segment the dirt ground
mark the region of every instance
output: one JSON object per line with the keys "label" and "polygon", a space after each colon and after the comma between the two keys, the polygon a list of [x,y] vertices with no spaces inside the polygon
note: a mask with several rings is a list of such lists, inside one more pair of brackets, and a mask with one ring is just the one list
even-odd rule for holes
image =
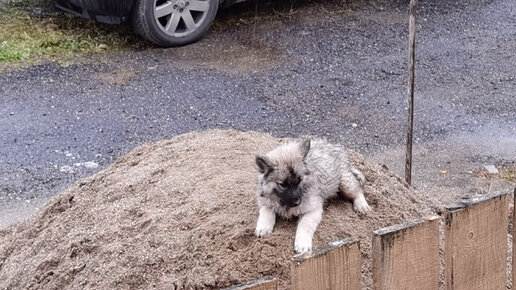
{"label": "dirt ground", "polygon": [[[181,286],[213,289],[241,283],[268,275],[280,279],[280,289],[288,289],[290,267],[296,221],[281,220],[277,223],[274,233],[264,238],[255,238],[254,233],[257,211],[254,193],[256,176],[254,157],[257,153],[264,152],[285,141],[262,133],[245,133],[234,131],[211,130],[206,132],[187,134],[137,148],[108,168],[79,182],[58,196],[32,219],[0,232],[0,289],[81,289],[86,288],[109,289],[168,289]],[[373,230],[403,222],[417,220],[436,211],[435,200],[409,186],[385,166],[374,163],[351,151],[352,162],[366,175],[365,196],[374,211],[366,216],[357,216],[349,202],[337,199],[330,202],[326,208],[323,220],[315,235],[315,246],[320,247],[330,242],[350,237],[359,237],[364,260],[363,272],[368,274],[364,282],[367,289],[371,286],[370,239]]]}
{"label": "dirt ground", "polygon": [[[326,232],[327,215],[316,238],[316,246],[329,239],[362,235],[383,224],[419,217],[435,200],[442,204],[500,190],[513,191],[514,183],[476,173],[485,165],[512,166],[516,163],[516,108],[514,68],[516,64],[516,2],[512,0],[476,0],[461,2],[423,0],[419,5],[417,47],[413,189],[406,191],[392,172],[403,177],[406,112],[406,85],[407,1],[292,1],[292,10],[279,11],[259,5],[259,15],[254,15],[255,1],[228,9],[221,16],[209,34],[200,42],[183,48],[167,49],[150,48],[90,57],[67,66],[51,62],[0,74],[0,229],[0,287],[27,288],[95,287],[102,288],[134,288],[150,286],[163,287],[201,283],[181,276],[192,268],[201,277],[215,277],[203,281],[208,288],[272,274],[288,276],[281,263],[292,255],[293,222],[280,223],[274,236],[260,241],[251,235],[257,212],[252,199],[253,183],[252,155],[281,141],[260,133],[245,133],[236,148],[231,133],[219,143],[198,140],[190,144],[185,136],[132,150],[139,146],[188,132],[217,128],[267,132],[278,138],[308,135],[325,136],[367,156],[367,160],[354,156],[370,180],[365,195],[374,201],[375,212],[369,217],[356,216],[346,203],[336,201],[328,206],[327,213],[336,212],[344,217],[342,227]],[[215,276],[206,265],[221,265],[216,247],[243,265],[262,262],[259,273],[248,269],[238,274],[233,263],[218,268]],[[279,264],[261,256],[242,261],[249,246],[267,257],[272,254]],[[240,223],[230,220],[209,219],[218,212],[233,216],[237,211]],[[388,212],[383,206],[399,202],[409,206]],[[384,195],[376,196],[382,185],[388,186]],[[217,199],[202,199],[216,191]],[[228,155],[222,148],[240,150]],[[40,213],[41,206],[51,199],[49,206]],[[267,252],[274,248],[282,249],[283,253]],[[389,171],[372,162],[387,164]],[[16,226],[6,229],[9,225],[30,218]],[[212,176],[225,177],[225,183]],[[175,247],[180,243],[183,255]],[[197,250],[212,254],[202,256]],[[95,169],[84,164],[96,164]]]}

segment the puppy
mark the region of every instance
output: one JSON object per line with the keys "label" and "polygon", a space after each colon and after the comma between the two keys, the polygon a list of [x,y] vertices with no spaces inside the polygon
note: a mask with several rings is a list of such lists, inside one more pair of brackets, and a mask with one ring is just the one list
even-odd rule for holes
{"label": "puppy", "polygon": [[359,213],[364,214],[371,210],[363,194],[364,175],[357,169],[350,164],[347,152],[343,146],[331,144],[324,140],[312,140],[307,139],[281,145],[266,154],[256,155],[256,162],[259,172],[256,192],[259,209],[259,215],[256,227],[255,234],[259,237],[272,233],[275,223],[276,215],[288,219],[299,216],[294,245],[295,251],[300,253],[312,250],[313,235],[322,218],[324,202],[328,199],[337,196],[340,192],[347,198],[353,201],[354,210]]}

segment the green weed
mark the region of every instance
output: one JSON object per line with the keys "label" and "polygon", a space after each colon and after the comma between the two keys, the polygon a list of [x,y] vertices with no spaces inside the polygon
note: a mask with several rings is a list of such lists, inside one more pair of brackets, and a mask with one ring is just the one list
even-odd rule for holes
{"label": "green weed", "polygon": [[500,178],[506,180],[510,182],[516,183],[516,166],[512,166],[514,167],[506,167],[501,169],[499,174]]}
{"label": "green weed", "polygon": [[40,12],[42,8],[33,7],[35,1],[11,1],[3,4],[0,2],[0,46],[0,66],[12,63],[25,62],[37,62],[44,59],[57,61],[61,61],[65,58],[73,56],[110,51],[118,51],[143,45],[142,41],[134,35],[128,27],[123,25],[119,26],[101,24],[56,11],[47,2],[38,4],[43,5],[48,5],[43,8],[45,12],[35,16],[34,9]]}

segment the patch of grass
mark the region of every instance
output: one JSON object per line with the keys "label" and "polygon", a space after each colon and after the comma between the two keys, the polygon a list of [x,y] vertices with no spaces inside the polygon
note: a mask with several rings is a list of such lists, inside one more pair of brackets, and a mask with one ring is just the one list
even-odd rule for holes
{"label": "patch of grass", "polygon": [[502,179],[504,179],[510,182],[516,183],[516,166],[508,167],[510,166],[506,167],[505,167],[500,170],[499,177]]}
{"label": "patch of grass", "polygon": [[[20,1],[9,1],[0,6],[0,50],[0,65],[23,61],[28,62],[36,62],[43,59],[56,60],[62,60],[72,56],[109,51],[117,51],[142,45],[142,41],[134,35],[130,29],[124,25],[118,26],[101,24],[56,11],[51,7],[40,7],[34,6],[34,1]],[[52,5],[45,2],[41,5]]]}
{"label": "patch of grass", "polygon": [[503,165],[499,167],[499,173],[497,174],[489,174],[487,171],[483,170],[479,170],[473,171],[473,175],[477,177],[479,177],[487,179],[493,179],[491,178],[501,179],[505,180],[509,182],[516,183],[516,165],[512,164],[510,165]]}

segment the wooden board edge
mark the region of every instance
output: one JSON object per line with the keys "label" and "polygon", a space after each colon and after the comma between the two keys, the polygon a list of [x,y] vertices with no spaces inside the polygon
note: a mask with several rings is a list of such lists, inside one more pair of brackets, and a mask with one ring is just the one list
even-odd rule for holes
{"label": "wooden board edge", "polygon": [[499,191],[501,192],[497,192],[476,197],[465,200],[448,205],[444,206],[448,213],[449,212],[453,213],[453,212],[461,210],[470,206],[473,206],[487,201],[493,199],[500,198],[502,197],[511,194],[507,191]]}
{"label": "wooden board edge", "polygon": [[333,250],[343,246],[350,247],[355,244],[358,244],[359,240],[356,238],[348,238],[340,240],[333,242],[331,242],[324,246],[320,247],[314,249],[310,252],[294,255],[291,260],[296,264],[302,263],[303,261],[323,255]]}
{"label": "wooden board edge", "polygon": [[516,283],[516,234],[516,188],[515,186],[512,201],[512,253],[512,288],[514,289]]}
{"label": "wooden board edge", "polygon": [[416,227],[422,225],[427,222],[432,221],[434,221],[440,219],[440,216],[434,215],[423,218],[422,220],[412,221],[407,222],[394,225],[386,227],[373,231],[374,236],[380,236],[378,237],[387,236],[403,230],[410,228]]}
{"label": "wooden board edge", "polygon": [[277,289],[277,279],[269,276],[265,276],[265,277],[255,280],[240,284],[221,289],[222,290],[241,290],[248,289],[246,290],[259,289]]}

